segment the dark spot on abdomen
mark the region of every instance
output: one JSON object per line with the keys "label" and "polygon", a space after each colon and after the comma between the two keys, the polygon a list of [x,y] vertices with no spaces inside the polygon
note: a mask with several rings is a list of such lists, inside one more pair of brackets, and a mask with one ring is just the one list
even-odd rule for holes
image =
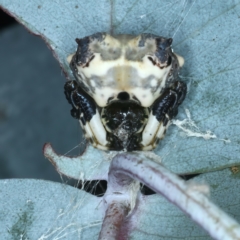
{"label": "dark spot on abdomen", "polygon": [[120,92],[117,97],[119,100],[126,101],[130,99],[130,97],[128,93],[126,92]]}

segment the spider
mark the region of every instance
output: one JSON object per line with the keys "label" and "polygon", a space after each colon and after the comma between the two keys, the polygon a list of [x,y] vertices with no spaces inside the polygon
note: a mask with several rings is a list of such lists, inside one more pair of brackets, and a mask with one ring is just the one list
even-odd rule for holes
{"label": "spider", "polygon": [[66,82],[65,87],[65,94],[68,101],[72,106],[71,115],[79,120],[86,138],[89,139],[94,147],[104,150],[120,150],[129,151],[154,149],[159,141],[164,137],[171,119],[177,115],[179,106],[183,101],[186,95],[187,89],[186,84],[179,79],[178,73],[184,62],[182,57],[174,53],[171,47],[172,39],[158,36],[151,34],[142,34],[138,36],[128,35],[120,35],[114,36],[104,33],[97,33],[81,39],[75,39],[78,45],[77,52],[67,57],[76,80]]}

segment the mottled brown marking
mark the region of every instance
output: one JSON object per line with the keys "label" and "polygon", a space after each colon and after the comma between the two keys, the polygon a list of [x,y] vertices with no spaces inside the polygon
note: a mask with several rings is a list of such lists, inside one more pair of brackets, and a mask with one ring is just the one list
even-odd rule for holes
{"label": "mottled brown marking", "polygon": [[230,168],[231,172],[234,174],[236,174],[240,171],[239,166],[234,166]]}

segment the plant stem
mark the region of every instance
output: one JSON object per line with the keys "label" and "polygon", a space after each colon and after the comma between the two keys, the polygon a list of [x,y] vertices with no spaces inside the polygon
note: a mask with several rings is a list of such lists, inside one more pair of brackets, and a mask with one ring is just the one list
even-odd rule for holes
{"label": "plant stem", "polygon": [[[136,180],[141,182],[156,192],[162,195],[171,202],[177,206],[204,229],[215,239],[235,240],[240,238],[240,227],[238,223],[219,208],[212,203],[208,199],[197,185],[189,184],[174,174],[169,171],[160,164],[148,158],[141,153],[121,153],[114,157],[109,171],[108,189],[104,198],[107,204],[107,209],[106,214],[99,239],[119,239],[121,225],[126,217],[134,207],[133,200],[136,202],[137,198],[137,192],[140,189],[136,187]],[[111,238],[107,238],[106,233],[109,229],[113,232],[108,236]]]}

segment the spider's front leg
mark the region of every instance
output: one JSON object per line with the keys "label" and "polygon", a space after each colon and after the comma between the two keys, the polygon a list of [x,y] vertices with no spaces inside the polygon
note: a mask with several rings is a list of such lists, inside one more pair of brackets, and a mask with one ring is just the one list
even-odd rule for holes
{"label": "spider's front leg", "polygon": [[84,132],[86,138],[90,140],[94,147],[96,147],[105,150],[107,149],[107,144],[108,144],[106,131],[102,123],[96,104],[91,96],[90,96],[78,85],[76,81],[67,81],[64,87],[65,91],[64,92],[67,100],[72,106],[71,115],[75,118],[79,119],[80,124]]}
{"label": "spider's front leg", "polygon": [[171,119],[177,115],[178,111],[178,106],[182,103],[185,98],[187,91],[187,87],[185,83],[180,81],[175,81],[171,87],[165,89],[161,96],[155,100],[152,106],[150,115],[142,136],[142,142],[143,150],[151,150],[155,147],[159,140],[163,138],[169,125]]}

